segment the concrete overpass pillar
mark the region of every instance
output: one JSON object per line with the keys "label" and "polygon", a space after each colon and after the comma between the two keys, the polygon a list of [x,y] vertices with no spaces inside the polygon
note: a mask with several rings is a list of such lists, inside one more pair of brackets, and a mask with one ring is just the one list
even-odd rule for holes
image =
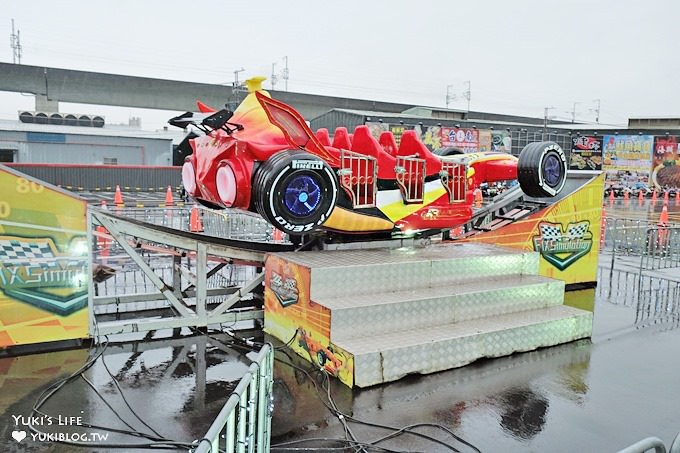
{"label": "concrete overpass pillar", "polygon": [[35,111],[39,112],[54,113],[59,112],[59,104],[58,100],[51,100],[45,95],[35,94]]}

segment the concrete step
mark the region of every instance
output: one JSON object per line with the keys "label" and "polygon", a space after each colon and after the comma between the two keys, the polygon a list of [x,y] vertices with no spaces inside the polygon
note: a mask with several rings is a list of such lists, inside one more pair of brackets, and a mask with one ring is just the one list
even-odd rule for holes
{"label": "concrete step", "polygon": [[371,336],[357,336],[333,342],[353,356],[354,386],[364,387],[397,380],[409,374],[417,373],[424,374],[459,367],[485,357],[497,357],[523,351],[565,343],[590,336],[592,331],[592,313],[571,307],[560,305],[443,325],[387,333]]}
{"label": "concrete step", "polygon": [[322,298],[359,295],[367,292],[382,293],[446,285],[456,283],[473,278],[486,277],[491,278],[516,274],[532,275],[538,273],[538,253],[484,244],[462,243],[435,244],[422,248],[350,250],[276,254],[281,258],[309,269],[311,276],[311,300],[316,301]]}
{"label": "concrete step", "polygon": [[331,341],[337,341],[358,336],[368,336],[390,332],[456,323],[481,318],[529,310],[563,304],[565,282],[534,275],[513,275],[493,278],[476,279],[448,285],[383,293],[365,293],[360,295],[315,299],[317,304],[327,307],[331,313]]}

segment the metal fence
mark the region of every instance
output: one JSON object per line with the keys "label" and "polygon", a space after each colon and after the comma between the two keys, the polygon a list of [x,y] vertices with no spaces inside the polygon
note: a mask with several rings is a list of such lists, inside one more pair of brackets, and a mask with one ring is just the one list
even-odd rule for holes
{"label": "metal fence", "polygon": [[138,190],[142,191],[155,190],[165,190],[168,186],[178,187],[181,181],[181,167],[171,166],[166,167],[152,166],[79,165],[51,165],[11,163],[7,165],[35,178],[57,185],[62,186],[70,190],[111,191],[118,185],[124,190]]}
{"label": "metal fence", "polygon": [[572,137],[570,134],[557,132],[544,132],[519,130],[515,130],[510,133],[512,140],[512,154],[519,155],[523,148],[529,144],[534,142],[551,141],[556,143],[561,146],[565,153],[570,154],[572,146]]}
{"label": "metal fence", "polygon": [[646,219],[609,218],[604,219],[604,232],[602,236],[601,250],[612,252],[620,256],[639,256],[645,251],[647,242],[647,230],[656,226],[654,223]]}
{"label": "metal fence", "polygon": [[611,303],[628,306],[635,308],[635,324],[666,323],[677,326],[680,322],[680,226],[657,226],[645,219],[610,219],[606,223],[602,241],[603,264],[598,270],[598,291],[600,296]]}
{"label": "metal fence", "polygon": [[183,231],[192,231],[191,219],[192,211],[200,220],[201,228],[200,232],[208,236],[232,239],[263,242],[282,242],[283,238],[274,238],[274,228],[260,216],[250,212],[230,209],[216,210],[210,209],[200,206],[190,207],[185,206],[181,207],[133,209],[124,208],[114,211],[116,214],[156,225],[160,225]]}
{"label": "metal fence", "polygon": [[674,326],[680,325],[680,279],[650,274],[638,269],[619,269],[602,266],[598,268],[598,279],[599,284],[597,289],[599,298],[613,304],[635,308],[635,325],[646,325],[652,323],[668,323]]}
{"label": "metal fence", "polygon": [[270,344],[265,344],[259,352],[256,358],[233,392],[207,432],[202,441],[193,453],[210,453],[214,452],[237,453],[268,453],[270,449],[271,422],[273,407],[273,372],[274,350]]}

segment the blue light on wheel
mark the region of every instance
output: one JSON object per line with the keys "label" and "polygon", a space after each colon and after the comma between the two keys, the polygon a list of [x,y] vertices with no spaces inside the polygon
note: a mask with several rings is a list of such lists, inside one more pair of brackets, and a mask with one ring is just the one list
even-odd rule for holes
{"label": "blue light on wheel", "polygon": [[544,161],[543,170],[543,177],[546,182],[549,186],[553,187],[559,184],[562,174],[562,172],[559,158],[554,155],[548,155]]}
{"label": "blue light on wheel", "polygon": [[298,217],[304,217],[310,215],[319,205],[321,201],[321,190],[319,184],[312,176],[306,175],[299,175],[291,179],[284,188],[284,203],[289,212]]}

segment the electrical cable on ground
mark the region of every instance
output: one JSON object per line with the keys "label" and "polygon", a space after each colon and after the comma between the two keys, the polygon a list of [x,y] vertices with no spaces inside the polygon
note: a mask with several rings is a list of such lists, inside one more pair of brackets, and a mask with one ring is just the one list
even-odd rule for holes
{"label": "electrical cable on ground", "polygon": [[[361,420],[345,414],[338,410],[330,391],[330,377],[324,368],[318,368],[313,371],[323,373],[325,384],[322,388],[328,401],[324,399],[317,383],[308,370],[276,357],[276,361],[302,372],[313,384],[320,400],[332,414],[336,416],[343,425],[348,421],[367,426],[393,431],[393,433],[379,438],[372,442],[360,442],[355,439],[348,439],[336,438],[335,441],[353,443],[355,447],[364,449],[368,446],[377,447],[376,444],[405,434],[409,434],[438,444],[454,452],[460,452],[456,448],[434,437],[413,430],[415,428],[426,426],[437,428],[446,432],[457,441],[467,446],[476,452],[481,453],[479,449],[469,442],[463,439],[441,424],[431,423],[418,423],[400,428]],[[228,335],[244,345],[231,344],[232,347],[239,347],[252,351],[255,346],[260,346],[261,343],[242,338],[232,332],[223,331]],[[274,349],[288,355],[284,348],[292,344],[298,332],[282,346]],[[299,451],[325,451],[325,447],[316,449],[296,450]],[[282,447],[289,443],[283,443],[270,446],[275,450],[281,445]],[[391,451],[378,446],[383,451]],[[215,341],[222,341],[212,337]]]}

